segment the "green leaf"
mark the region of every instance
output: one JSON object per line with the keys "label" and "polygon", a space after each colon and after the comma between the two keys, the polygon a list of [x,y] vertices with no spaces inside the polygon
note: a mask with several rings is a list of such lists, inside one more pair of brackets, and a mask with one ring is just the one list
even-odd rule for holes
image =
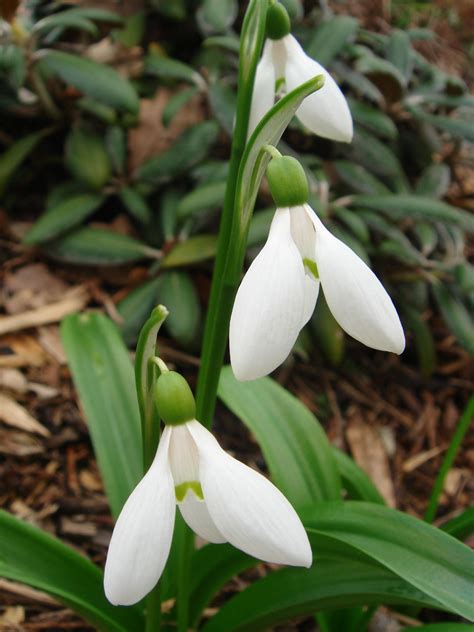
{"label": "green leaf", "polygon": [[385,501],[371,480],[363,470],[346,454],[340,450],[333,447],[333,453],[342,481],[342,486],[348,493],[350,499],[367,501],[378,504],[385,505]]}
{"label": "green leaf", "polygon": [[198,93],[198,89],[195,86],[187,89],[179,91],[170,98],[163,109],[162,118],[162,122],[165,127],[168,127],[173,119],[184,106]]}
{"label": "green leaf", "polygon": [[391,33],[388,41],[387,58],[398,70],[404,78],[406,84],[409,80],[411,75],[413,63],[413,58],[410,37],[407,32],[399,29],[394,29]]}
{"label": "green leaf", "polygon": [[0,155],[0,195],[2,197],[13,173],[33,150],[36,146],[46,135],[50,133],[50,130],[42,130],[24,137],[16,142],[7,149],[4,153]]}
{"label": "green leaf", "polygon": [[402,170],[398,158],[388,145],[380,140],[374,135],[359,128],[355,132],[352,146],[347,149],[354,162],[361,164],[374,174],[382,176],[396,176],[400,174]]}
{"label": "green leaf", "polygon": [[474,395],[471,396],[461,416],[454,432],[452,436],[447,450],[443,458],[442,464],[438,472],[431,494],[424,518],[428,522],[432,522],[435,517],[439,503],[444,487],[445,480],[450,470],[453,465],[461,445],[474,419]]}
{"label": "green leaf", "polygon": [[264,243],[268,237],[270,228],[275,212],[275,208],[267,208],[269,209],[260,210],[253,214],[250,224],[247,242],[247,247],[252,247]]}
{"label": "green leaf", "polygon": [[0,510],[0,576],[18,582],[24,583],[51,595],[78,613],[97,629],[113,632],[126,632],[143,629],[143,616],[138,607],[124,608],[116,608],[106,600],[103,590],[101,570],[87,559],[55,538],[37,528],[27,524],[4,511]]}
{"label": "green leaf", "polygon": [[359,241],[364,244],[368,244],[370,241],[370,233],[365,222],[361,218],[358,214],[344,207],[340,207],[335,205],[333,209],[335,217],[344,223],[352,232]]}
{"label": "green leaf", "polygon": [[232,87],[216,81],[210,85],[208,96],[212,112],[223,128],[228,134],[232,134],[234,124],[237,100],[237,95]]}
{"label": "green leaf", "polygon": [[47,254],[63,261],[87,265],[117,265],[137,261],[146,257],[157,258],[158,253],[144,244],[126,235],[99,228],[81,228],[55,241],[48,244]]}
{"label": "green leaf", "polygon": [[421,374],[426,377],[431,376],[436,367],[437,361],[436,349],[432,333],[430,327],[422,316],[419,311],[406,304],[403,304],[403,312],[408,325],[413,334]]}
{"label": "green leaf", "polygon": [[54,29],[60,28],[61,29],[74,29],[81,30],[86,32],[94,37],[97,37],[99,33],[97,26],[88,18],[75,14],[70,14],[67,10],[56,14],[50,15],[38,21],[34,26],[31,33],[43,34]]}
{"label": "green leaf", "polygon": [[375,195],[389,193],[389,189],[366,169],[362,166],[349,161],[338,160],[332,163],[336,171],[338,177],[355,192],[364,194]]}
{"label": "green leaf", "polygon": [[176,267],[198,263],[214,257],[217,250],[217,235],[206,234],[202,234],[191,237],[185,241],[177,244],[163,259],[161,263],[162,268],[169,268]]}
{"label": "green leaf", "polygon": [[127,136],[125,130],[118,125],[108,125],[105,136],[105,146],[114,170],[116,174],[121,174],[126,170],[127,154]]}
{"label": "green leaf", "polygon": [[141,165],[135,175],[136,179],[156,184],[176,176],[188,170],[206,157],[218,134],[218,124],[214,121],[207,121],[187,129],[177,140],[169,150],[150,159]]}
{"label": "green leaf", "polygon": [[328,609],[337,609],[359,605],[400,604],[426,605],[430,602],[423,594],[413,590],[403,581],[388,571],[364,560],[322,558],[316,561],[311,569],[286,569],[275,572],[255,582],[222,606],[214,617],[202,628],[203,632],[260,632],[267,629],[276,629],[277,624],[287,622],[296,617],[313,614],[317,611]]}
{"label": "green leaf", "polygon": [[83,93],[115,108],[128,111],[134,114],[138,113],[139,107],[138,96],[130,83],[111,68],[77,55],[54,50],[43,52],[41,59],[41,64],[54,74],[60,77],[67,85],[71,85]]}
{"label": "green leaf", "polygon": [[468,508],[458,515],[441,526],[441,529],[454,537],[460,539],[464,539],[470,536],[474,531],[474,506]]}
{"label": "green leaf", "polygon": [[190,277],[187,273],[179,271],[169,271],[160,276],[159,298],[161,303],[166,306],[169,311],[169,315],[166,321],[165,326],[170,335],[184,347],[190,349],[195,349],[201,324],[201,308],[195,287]]}
{"label": "green leaf", "polygon": [[197,628],[201,613],[217,592],[223,586],[235,576],[247,569],[256,565],[258,561],[226,543],[218,546],[210,544],[195,551],[192,560],[190,607],[190,620],[193,628]]}
{"label": "green leaf", "polygon": [[222,207],[225,193],[226,183],[222,181],[216,182],[209,182],[197,187],[181,199],[177,209],[178,218],[182,220],[200,212]]}
{"label": "green leaf", "polygon": [[471,315],[464,303],[445,285],[440,282],[432,285],[432,291],[436,301],[445,321],[450,329],[459,341],[468,351],[472,355],[474,355],[474,323]]}
{"label": "green leaf", "polygon": [[430,198],[417,195],[402,194],[398,195],[391,194],[389,195],[376,195],[372,196],[360,195],[354,196],[351,200],[351,205],[364,207],[370,209],[374,209],[382,211],[388,215],[392,220],[400,220],[406,218],[412,218],[429,219],[435,221],[440,221],[451,222],[469,231],[474,231],[474,216],[470,213],[449,205],[441,201]]}
{"label": "green leaf", "polygon": [[415,193],[422,196],[429,196],[435,198],[442,198],[446,194],[451,182],[451,172],[449,166],[443,163],[433,163],[424,170],[420,176],[416,184]]}
{"label": "green leaf", "polygon": [[66,139],[65,152],[65,163],[72,175],[80,181],[92,189],[101,189],[107,182],[111,173],[111,165],[110,160],[105,148],[103,140],[100,136],[91,133],[79,127],[76,127],[71,130]]}
{"label": "green leaf", "polygon": [[358,215],[363,218],[368,225],[387,239],[382,242],[377,250],[393,256],[404,262],[413,264],[426,265],[426,258],[417,250],[406,236],[402,230],[373,211],[363,209],[358,211]]}
{"label": "green leaf", "polygon": [[195,69],[181,61],[167,57],[155,54],[151,54],[146,57],[144,61],[144,72],[162,78],[189,82],[203,88],[205,83],[202,77]]}
{"label": "green leaf", "polygon": [[74,15],[99,22],[107,22],[111,24],[121,24],[124,19],[115,12],[104,9],[92,7],[74,7],[61,13],[63,16],[66,12],[69,15]]}
{"label": "green leaf", "polygon": [[355,122],[361,125],[378,136],[391,140],[395,140],[398,136],[398,130],[392,119],[380,110],[354,99],[348,99],[351,113]]}
{"label": "green leaf", "polygon": [[71,228],[79,224],[93,213],[103,202],[104,196],[92,193],[83,193],[81,194],[74,194],[70,197],[62,200],[57,205],[46,209],[40,218],[26,234],[22,242],[29,245],[42,243],[57,236]]}
{"label": "green leaf", "polygon": [[325,357],[332,366],[339,366],[343,359],[345,351],[345,333],[335,319],[328,307],[323,292],[318,298],[314,312],[309,321],[308,325],[322,352]]}
{"label": "green leaf", "polygon": [[198,13],[198,22],[204,32],[209,33],[223,33],[233,24],[238,12],[238,4],[236,0],[203,0],[201,7]]}
{"label": "green leaf", "polygon": [[419,108],[413,106],[409,106],[408,109],[414,117],[432,125],[443,131],[447,132],[452,135],[472,142],[474,141],[474,126],[472,120],[466,120],[444,116],[437,115],[428,113]]}
{"label": "green leaf", "polygon": [[153,308],[157,302],[159,279],[152,279],[135,288],[123,299],[117,305],[117,310],[124,322],[119,327],[126,344],[131,344],[136,342],[139,332],[143,326]]}
{"label": "green leaf", "polygon": [[316,419],[301,402],[271,379],[266,377],[254,381],[242,382],[236,380],[229,366],[222,369],[219,385],[218,395],[226,405],[254,434],[262,450],[273,481],[295,506],[299,507],[317,501],[340,498],[341,485],[331,447],[323,430]]}
{"label": "green leaf", "polygon": [[474,552],[464,545],[437,528],[406,514],[375,504],[349,501],[344,503],[321,503],[308,511],[304,523],[310,533],[324,535],[340,542],[370,557],[449,610],[469,619],[474,619],[474,603],[472,599],[472,588],[474,580]]}
{"label": "green leaf", "polygon": [[327,67],[340,52],[346,43],[353,39],[358,29],[358,21],[354,18],[348,16],[340,15],[321,23],[312,36],[306,48],[306,52],[324,66]]}
{"label": "green leaf", "polygon": [[143,474],[139,415],[134,385],[134,373],[128,352],[116,327],[108,318],[99,313],[69,315],[61,324],[61,336],[73,378],[85,415],[113,516],[117,517],[124,503]]}
{"label": "green leaf", "polygon": [[119,192],[119,196],[127,211],[141,223],[146,224],[151,220],[152,213],[144,197],[134,189],[131,187],[125,187]]}
{"label": "green leaf", "polygon": [[396,102],[400,100],[403,95],[406,82],[404,77],[395,65],[386,60],[376,56],[368,54],[358,58],[355,64],[355,69],[364,75],[368,76],[373,83],[378,87],[388,102]]}
{"label": "green leaf", "polygon": [[400,632],[466,632],[474,632],[474,626],[470,624],[458,623],[448,622],[450,623],[438,623],[418,626],[415,628],[411,627],[402,629]]}

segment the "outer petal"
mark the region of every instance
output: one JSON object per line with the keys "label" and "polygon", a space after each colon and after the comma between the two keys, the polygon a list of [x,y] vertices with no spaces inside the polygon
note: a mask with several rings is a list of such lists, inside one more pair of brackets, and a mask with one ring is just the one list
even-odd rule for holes
{"label": "outer petal", "polygon": [[255,77],[251,106],[248,133],[248,138],[250,136],[262,118],[273,105],[275,98],[275,83],[277,78],[272,53],[272,42],[267,40],[264,47],[262,57],[258,64]]}
{"label": "outer petal", "polygon": [[104,583],[105,593],[109,601],[115,605],[131,605],[142,599],[154,586],[160,577],[168,557],[172,538],[176,506],[173,480],[168,464],[169,428],[166,428],[161,439],[156,456],[149,470],[134,490],[123,507],[114,529],[108,552],[105,570]]}
{"label": "outer petal", "polygon": [[396,310],[391,299],[379,280],[368,266],[346,245],[330,233],[311,209],[307,207],[313,218],[316,230],[316,261],[325,297],[332,314],[344,330],[357,340],[370,347],[399,354],[404,350],[405,344],[404,333]]}
{"label": "outer petal", "polygon": [[238,380],[251,380],[268,374],[281,364],[288,356],[297,338],[301,325],[304,309],[305,295],[304,280],[305,274],[301,256],[293,241],[290,230],[290,217],[288,209],[277,209],[267,242],[248,270],[237,292],[230,323],[230,353],[232,368]]}
{"label": "outer petal", "polygon": [[190,528],[199,536],[208,541],[216,544],[226,542],[226,538],[220,533],[213,521],[209,513],[206,503],[197,499],[195,495],[188,493],[183,502],[178,504],[179,508],[184,519]]}
{"label": "outer petal", "polygon": [[195,440],[200,456],[200,466],[201,482],[209,512],[218,529],[231,544],[249,554],[268,562],[309,567],[312,562],[312,551],[304,527],[292,506],[279,490],[263,476],[230,456],[221,448],[210,432],[197,422],[190,422],[189,428]]}
{"label": "outer petal", "polygon": [[307,273],[306,273],[304,281],[304,306],[300,326],[301,330],[311,317],[314,311],[316,304],[319,292],[320,283]]}
{"label": "outer petal", "polygon": [[284,39],[287,50],[286,77],[286,83],[288,92],[317,75],[323,74],[326,82],[322,88],[305,99],[297,111],[296,115],[307,128],[317,135],[337,141],[350,142],[353,135],[353,126],[351,114],[345,97],[332,77],[320,64],[308,56],[297,41],[292,35],[288,35]]}

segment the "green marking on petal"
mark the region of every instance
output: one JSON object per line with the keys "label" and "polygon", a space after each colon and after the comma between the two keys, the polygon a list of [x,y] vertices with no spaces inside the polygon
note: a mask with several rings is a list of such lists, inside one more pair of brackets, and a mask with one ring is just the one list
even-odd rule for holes
{"label": "green marking on petal", "polygon": [[182,502],[186,495],[188,490],[191,490],[199,500],[204,500],[204,497],[201,485],[198,481],[187,481],[175,486],[175,494],[177,502]]}
{"label": "green marking on petal", "polygon": [[307,258],[303,258],[303,262],[306,269],[314,278],[314,279],[318,280],[319,278],[319,274],[316,262]]}
{"label": "green marking on petal", "polygon": [[278,78],[275,83],[275,93],[278,94],[280,90],[284,88],[285,84],[285,78],[283,77],[279,78]]}

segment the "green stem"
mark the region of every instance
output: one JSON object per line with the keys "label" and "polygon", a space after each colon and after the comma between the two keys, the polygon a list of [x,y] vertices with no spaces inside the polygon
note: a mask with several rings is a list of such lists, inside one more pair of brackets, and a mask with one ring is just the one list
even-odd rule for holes
{"label": "green stem", "polygon": [[161,625],[161,600],[160,595],[161,591],[160,580],[146,598],[146,615],[145,632],[159,632]]}
{"label": "green stem", "polygon": [[[233,302],[237,288],[235,281],[227,278],[226,273],[241,249],[241,244],[231,241],[232,227],[234,222],[238,221],[234,214],[237,180],[240,164],[246,144],[254,79],[257,65],[263,43],[265,27],[265,13],[263,0],[254,0],[249,6],[243,23],[240,56],[236,121],[232,141],[229,171],[219,232],[218,245],[204,335],[200,369],[198,378],[196,398],[197,410],[197,417],[208,429],[212,424],[212,419],[215,407],[219,377],[225,354],[229,325]],[[249,59],[248,42],[245,35],[249,31],[249,39],[253,38],[253,49]],[[256,27],[252,23],[258,10],[264,18],[256,21]]]}
{"label": "green stem", "polygon": [[[263,45],[265,22],[266,0],[251,0],[244,19],[241,38],[236,122],[232,141],[229,171],[219,232],[218,245],[211,290],[208,312],[206,320],[200,369],[198,379],[196,398],[196,418],[207,427],[211,426],[216,401],[218,382],[226,348],[228,331],[233,300],[236,290],[236,283],[229,284],[226,279],[225,270],[242,247],[237,244],[232,244],[231,239],[238,172],[246,144],[253,86],[258,59]],[[189,528],[184,527],[179,568],[177,603],[177,622],[178,632],[184,632],[188,629],[189,607],[189,582],[191,559],[193,548],[193,535]]]}
{"label": "green stem", "polygon": [[441,467],[433,487],[429,503],[424,518],[424,520],[430,523],[433,521],[437,510],[439,501],[444,485],[445,479],[455,459],[462,441],[469,427],[474,416],[474,394],[469,400],[453,436]]}

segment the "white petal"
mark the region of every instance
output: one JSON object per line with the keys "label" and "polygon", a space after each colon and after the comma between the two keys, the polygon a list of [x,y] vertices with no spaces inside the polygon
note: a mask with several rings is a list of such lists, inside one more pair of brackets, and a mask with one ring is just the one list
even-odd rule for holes
{"label": "white petal", "polygon": [[[313,224],[304,206],[298,206],[290,209],[291,223],[291,231],[293,239],[299,251],[302,258],[314,261],[315,243],[316,236]],[[302,319],[300,324],[301,328],[308,322],[314,310],[319,292],[319,281],[316,281],[305,265],[305,272],[304,293],[305,295]]]}
{"label": "white petal", "polygon": [[178,504],[179,508],[184,519],[190,528],[199,536],[208,541],[216,544],[226,542],[226,538],[220,533],[213,521],[209,513],[206,503],[197,499],[194,494],[188,493],[183,502]]}
{"label": "white petal", "polygon": [[316,232],[316,249],[315,256],[321,283],[328,306],[336,320],[347,333],[364,344],[375,349],[393,352],[399,354],[405,349],[405,338],[399,317],[391,299],[381,283],[372,271],[349,247],[330,233],[312,210],[308,208],[313,216]]}
{"label": "white petal", "polygon": [[302,329],[309,320],[314,312],[319,292],[320,283],[307,273],[306,272],[304,283],[304,306],[300,326]]}
{"label": "white petal", "polygon": [[312,551],[304,527],[292,506],[279,490],[263,476],[230,456],[221,448],[211,433],[195,420],[189,423],[189,428],[195,440],[200,456],[200,470],[201,482],[209,512],[218,529],[232,545],[255,557],[268,562],[309,567],[312,562]]}
{"label": "white petal", "polygon": [[161,575],[169,554],[174,524],[176,506],[173,480],[168,464],[169,428],[165,428],[154,461],[146,474],[129,497],[122,510],[115,526],[109,547],[104,576],[104,587],[107,598],[113,605],[131,605],[142,599],[154,586]]}
{"label": "white petal", "polygon": [[286,84],[288,92],[317,75],[323,74],[326,82],[322,88],[305,99],[296,113],[301,122],[312,132],[322,137],[344,142],[350,142],[353,135],[353,126],[351,114],[345,97],[331,75],[317,62],[308,56],[297,41],[291,34],[283,38],[287,49],[286,78]]}
{"label": "white petal", "polygon": [[262,118],[273,105],[275,98],[275,83],[277,78],[272,53],[272,44],[270,40],[267,40],[264,47],[262,57],[257,66],[254,84],[251,106],[248,133],[248,138],[250,136]]}
{"label": "white petal", "polygon": [[199,482],[199,458],[195,443],[187,427],[187,423],[171,427],[171,436],[169,448],[169,461],[175,487],[185,482]]}
{"label": "white petal", "polygon": [[230,353],[232,368],[238,380],[251,380],[268,374],[280,365],[288,356],[299,334],[304,310],[305,293],[304,282],[304,266],[299,252],[292,239],[290,228],[290,217],[288,209],[278,209],[275,214],[267,242],[248,270],[237,292],[230,323]]}

